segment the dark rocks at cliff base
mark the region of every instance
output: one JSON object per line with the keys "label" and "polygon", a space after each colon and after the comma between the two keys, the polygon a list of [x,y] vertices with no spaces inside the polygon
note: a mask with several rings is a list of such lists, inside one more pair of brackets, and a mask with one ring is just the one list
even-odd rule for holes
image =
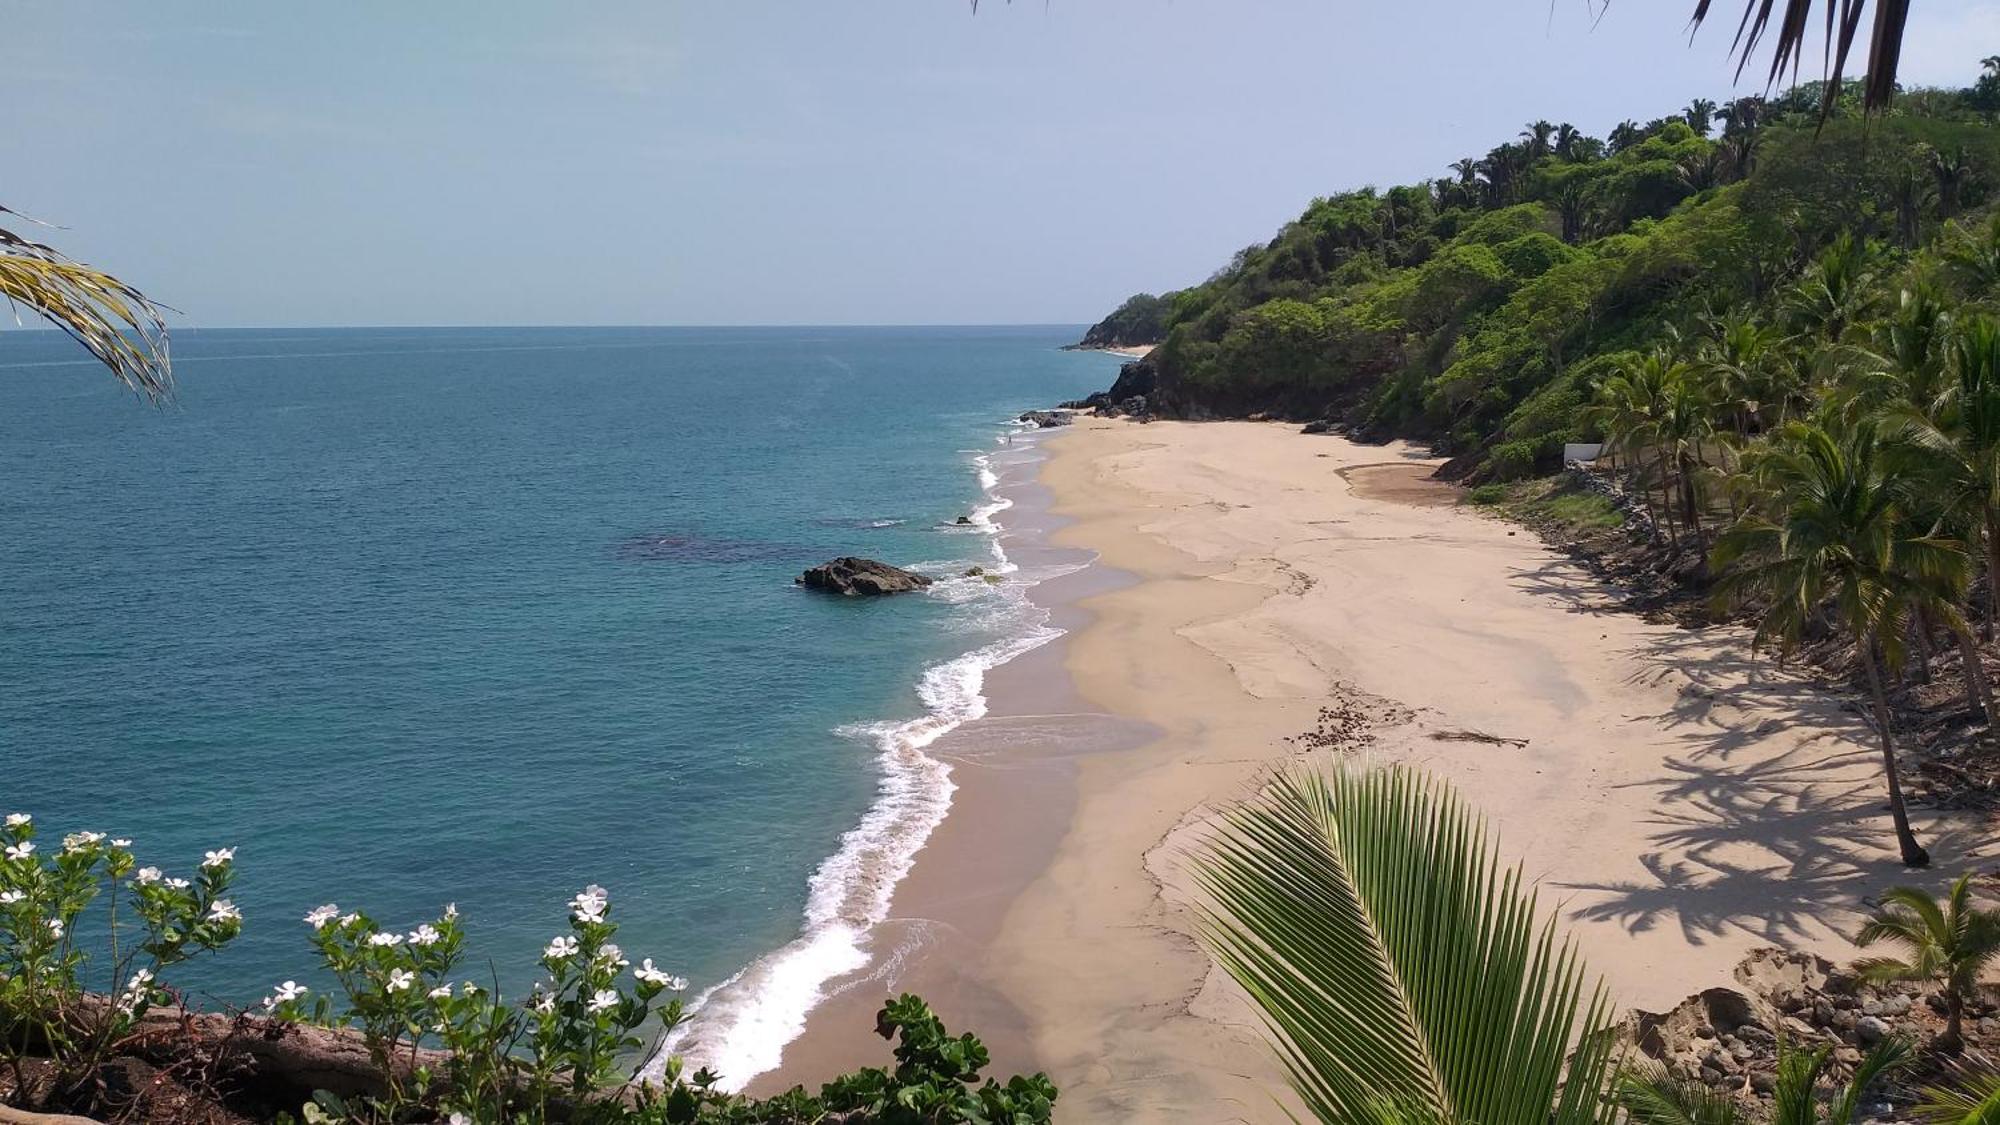
{"label": "dark rocks at cliff base", "polygon": [[931,585],[933,579],[874,560],[849,556],[844,556],[807,570],[794,582],[809,589],[845,596],[880,596],[921,590]]}
{"label": "dark rocks at cliff base", "polygon": [[1327,434],[1334,434],[1340,432],[1343,424],[1335,420],[1323,418],[1306,423],[1300,432],[1308,435]]}
{"label": "dark rocks at cliff base", "polygon": [[1033,410],[1025,412],[1019,416],[1019,422],[1028,423],[1044,429],[1071,425],[1074,416],[1067,410],[1059,409],[1057,410]]}

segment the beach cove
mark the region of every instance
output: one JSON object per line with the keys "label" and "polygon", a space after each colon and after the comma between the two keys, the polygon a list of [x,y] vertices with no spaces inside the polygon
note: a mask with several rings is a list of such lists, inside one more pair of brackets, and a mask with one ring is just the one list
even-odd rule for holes
{"label": "beach cove", "polygon": [[[1686,630],[1618,610],[1616,593],[1520,528],[1457,505],[1456,489],[1427,479],[1437,462],[1413,444],[1364,445],[1271,423],[1135,423],[1084,418],[1052,439],[1008,533],[1094,558],[1096,564],[1034,590],[1069,635],[995,672],[991,715],[1091,732],[1054,744],[990,728],[978,753],[940,752],[954,764],[958,803],[897,891],[887,926],[928,936],[844,989],[815,1013],[772,1082],[815,1081],[872,1049],[852,1028],[885,990],[918,989],[953,1023],[980,1027],[1000,1070],[1045,1067],[1061,1088],[1064,1121],[1285,1120],[1284,1081],[1254,1013],[1195,943],[1188,859],[1211,818],[1285,763],[1331,752],[1417,765],[1452,780],[1491,821],[1504,856],[1519,859],[1621,1006],[1660,1010],[1718,983],[1749,950],[1772,944],[1844,960],[1865,898],[1908,878],[1887,831],[1874,735],[1848,697],[1752,653],[1747,629]],[[1917,809],[1917,827],[1938,857],[1937,882],[1991,854],[1984,824]]]}

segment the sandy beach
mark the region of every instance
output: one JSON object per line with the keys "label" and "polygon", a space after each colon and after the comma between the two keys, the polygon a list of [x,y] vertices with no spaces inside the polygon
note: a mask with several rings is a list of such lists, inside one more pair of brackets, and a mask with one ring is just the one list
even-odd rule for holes
{"label": "sandy beach", "polygon": [[[959,802],[895,897],[904,954],[823,1007],[785,1061],[783,1081],[818,1081],[835,1065],[880,1054],[857,1030],[886,990],[913,987],[994,1046],[996,1072],[1045,1067],[1060,1085],[1062,1121],[1284,1121],[1284,1082],[1247,1006],[1193,942],[1187,857],[1214,811],[1247,794],[1277,765],[1313,755],[1297,739],[1312,730],[1367,732],[1363,756],[1417,764],[1455,781],[1495,823],[1503,852],[1522,861],[1622,1005],[1658,1009],[1719,983],[1749,949],[1776,944],[1842,958],[1865,897],[1910,877],[1892,852],[1873,735],[1851,699],[1752,655],[1744,629],[1682,630],[1611,609],[1615,595],[1526,531],[1457,505],[1454,489],[1424,479],[1435,463],[1414,445],[1365,446],[1264,423],[1149,424],[1085,418],[1053,440],[1039,475],[1050,550],[1079,552],[1098,564],[1043,589],[1071,636],[1000,670],[991,686],[995,720],[957,750]],[[1938,865],[1920,881],[1937,884],[1991,855],[1986,826],[1912,810]]]}

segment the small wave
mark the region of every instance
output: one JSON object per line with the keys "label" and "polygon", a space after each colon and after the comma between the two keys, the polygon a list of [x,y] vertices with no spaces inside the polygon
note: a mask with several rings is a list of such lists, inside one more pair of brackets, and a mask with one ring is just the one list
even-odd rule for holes
{"label": "small wave", "polygon": [[[991,609],[966,618],[983,632],[1002,631],[1001,638],[924,670],[917,688],[926,712],[916,718],[852,724],[836,732],[874,746],[881,775],[874,804],[809,880],[805,924],[798,938],[693,999],[694,1018],[675,1033],[645,1069],[657,1077],[668,1055],[678,1054],[722,1074],[725,1088],[735,1089],[778,1066],[783,1048],[803,1031],[808,1013],[827,997],[830,983],[870,966],[870,931],[887,917],[894,890],[949,809],[955,788],[949,766],[926,751],[949,731],[986,715],[985,676],[990,670],[1063,635],[1027,597],[1027,582],[988,583],[982,578],[952,578],[933,585],[929,595],[956,604],[990,603]],[[999,480],[983,452],[972,460],[987,501],[973,510],[971,526],[987,535],[992,563],[982,565],[987,574],[1011,576],[1019,569],[1007,558],[993,517],[1013,504],[991,493]]]}

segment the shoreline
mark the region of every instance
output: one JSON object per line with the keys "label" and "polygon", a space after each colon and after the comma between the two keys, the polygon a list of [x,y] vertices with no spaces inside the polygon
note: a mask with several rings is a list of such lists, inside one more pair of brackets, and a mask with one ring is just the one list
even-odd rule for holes
{"label": "shoreline", "polygon": [[1116,355],[1131,359],[1142,359],[1148,356],[1158,345],[1146,345],[1112,346],[1094,346],[1072,345],[1067,346],[1062,350],[1101,352],[1107,354]]}
{"label": "shoreline", "polygon": [[[1284,1120],[1290,1095],[1252,1009],[1195,944],[1187,861],[1215,810],[1251,793],[1272,767],[1344,753],[1419,766],[1452,781],[1489,818],[1504,856],[1520,862],[1620,1006],[1663,1011],[1693,992],[1724,983],[1747,951],[1772,944],[1845,961],[1864,899],[1898,882],[1937,886],[1993,851],[1990,832],[1972,818],[1912,810],[1939,862],[1927,873],[1902,869],[1890,845],[1872,734],[1852,702],[1749,653],[1748,631],[1724,625],[1691,632],[1618,611],[1609,588],[1529,533],[1457,505],[1456,489],[1426,479],[1438,460],[1411,445],[1367,446],[1269,423],[1129,423],[1083,417],[1049,437],[1036,484],[1047,491],[1049,546],[1095,558],[1078,588],[1041,587],[1073,631],[1014,665],[1038,678],[994,677],[994,711],[1032,708],[1027,691],[1130,724],[1127,744],[1079,752],[1024,791],[1022,771],[1048,764],[1004,746],[982,772],[960,772],[964,816],[948,817],[897,894],[891,917],[934,922],[949,937],[878,983],[915,982],[952,1028],[976,1031],[994,1048],[993,1074],[1045,1068],[1061,1089],[1064,1121]],[[779,1075],[812,1084],[880,1044],[854,1042],[883,990],[856,988],[847,1011],[826,1004]]]}

